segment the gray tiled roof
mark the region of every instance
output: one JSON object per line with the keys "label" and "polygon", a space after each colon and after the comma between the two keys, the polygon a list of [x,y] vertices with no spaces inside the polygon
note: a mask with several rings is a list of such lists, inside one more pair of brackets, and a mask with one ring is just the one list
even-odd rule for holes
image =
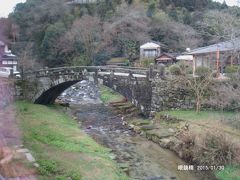
{"label": "gray tiled roof", "polygon": [[218,49],[220,52],[227,51],[240,50],[240,38],[235,39],[230,41],[227,41],[219,43],[204,47],[199,47],[201,48],[194,49],[187,53],[188,54],[194,55],[195,54],[203,54],[207,53],[216,52]]}

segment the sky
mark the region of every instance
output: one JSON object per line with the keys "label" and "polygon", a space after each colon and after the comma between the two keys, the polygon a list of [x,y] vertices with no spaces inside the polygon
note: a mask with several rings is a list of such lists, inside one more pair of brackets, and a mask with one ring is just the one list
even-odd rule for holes
{"label": "sky", "polygon": [[27,0],[0,0],[0,17],[7,17],[10,12],[12,12],[17,3],[24,2]]}
{"label": "sky", "polygon": [[[227,4],[230,6],[237,5],[237,0],[225,0]],[[215,1],[223,2],[224,0],[217,0]]]}
{"label": "sky", "polygon": [[[16,4],[21,2],[25,2],[27,0],[0,0],[0,17],[7,17],[10,12],[12,12]],[[237,0],[226,0],[226,3],[231,6],[234,5],[238,4],[237,3]],[[223,0],[214,0],[216,1],[223,2]]]}

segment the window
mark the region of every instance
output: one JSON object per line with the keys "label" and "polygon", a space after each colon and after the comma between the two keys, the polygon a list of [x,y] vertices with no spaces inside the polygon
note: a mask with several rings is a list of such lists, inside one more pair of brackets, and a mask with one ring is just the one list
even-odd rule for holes
{"label": "window", "polygon": [[144,56],[147,57],[155,57],[156,55],[157,54],[155,49],[147,49],[149,50],[144,50]]}

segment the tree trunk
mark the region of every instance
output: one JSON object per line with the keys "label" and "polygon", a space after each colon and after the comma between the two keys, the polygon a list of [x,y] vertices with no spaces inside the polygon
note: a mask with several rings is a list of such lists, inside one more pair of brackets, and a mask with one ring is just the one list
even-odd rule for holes
{"label": "tree trunk", "polygon": [[202,98],[198,97],[196,99],[196,112],[199,113],[201,109],[201,99]]}

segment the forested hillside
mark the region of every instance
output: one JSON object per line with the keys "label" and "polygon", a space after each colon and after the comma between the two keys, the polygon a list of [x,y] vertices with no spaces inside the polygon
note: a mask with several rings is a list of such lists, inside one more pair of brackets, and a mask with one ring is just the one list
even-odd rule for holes
{"label": "forested hillside", "polygon": [[[17,4],[15,10],[9,17],[13,25],[9,27],[8,36],[13,43],[12,48],[20,57],[23,63],[31,58],[32,64],[36,63],[42,66],[80,65],[103,64],[112,57],[124,57],[137,60],[139,52],[139,45],[144,42],[151,40],[158,41],[164,44],[168,47],[166,51],[173,52],[182,52],[188,47],[192,48],[213,43],[222,40],[226,40],[238,36],[240,25],[239,19],[240,15],[240,9],[237,7],[228,7],[225,3],[221,4],[208,0],[114,0],[104,0],[97,4],[77,5],[67,5],[65,0],[27,0],[26,3]],[[37,67],[33,64],[32,67]]]}

